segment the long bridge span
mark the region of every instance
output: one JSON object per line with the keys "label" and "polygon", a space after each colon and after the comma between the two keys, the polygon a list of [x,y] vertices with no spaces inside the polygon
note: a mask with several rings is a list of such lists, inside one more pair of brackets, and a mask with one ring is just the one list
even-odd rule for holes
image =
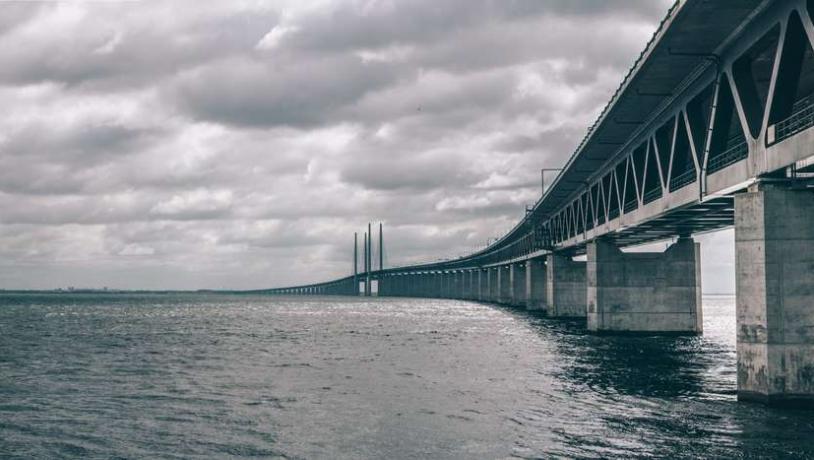
{"label": "long bridge span", "polygon": [[[679,0],[672,8],[600,116],[550,187],[514,228],[488,248],[455,260],[404,267],[372,270],[323,283],[267,290],[273,294],[352,295],[371,294],[371,282],[377,283],[379,296],[443,297],[494,302],[542,310],[552,317],[585,317],[589,330],[602,333],[657,332],[700,334],[702,330],[700,251],[692,235],[729,227],[735,228],[738,385],[738,398],[769,402],[814,401],[814,102],[814,0]],[[666,251],[657,253],[625,252],[621,248],[663,240],[674,241]],[[583,254],[586,261],[573,260]]]}

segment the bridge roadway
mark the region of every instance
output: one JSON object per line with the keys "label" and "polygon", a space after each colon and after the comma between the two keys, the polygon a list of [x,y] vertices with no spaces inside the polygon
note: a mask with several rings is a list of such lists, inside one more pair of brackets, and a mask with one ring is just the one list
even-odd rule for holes
{"label": "bridge roadway", "polygon": [[[378,296],[443,297],[495,302],[542,310],[554,317],[586,317],[589,330],[604,333],[702,333],[700,255],[693,234],[735,227],[738,382],[738,398],[775,403],[814,402],[814,131],[814,0],[684,0],[676,3],[561,173],[536,204],[511,231],[486,249],[456,260],[380,270],[323,283],[265,291],[277,294],[353,295],[370,294],[375,283]],[[663,253],[624,252],[621,248],[672,238],[673,244]]]}

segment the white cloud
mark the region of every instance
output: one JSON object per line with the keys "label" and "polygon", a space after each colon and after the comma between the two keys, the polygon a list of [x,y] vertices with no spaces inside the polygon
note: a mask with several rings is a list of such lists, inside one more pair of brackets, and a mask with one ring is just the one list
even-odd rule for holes
{"label": "white cloud", "polygon": [[299,31],[299,27],[295,26],[289,26],[280,24],[274,27],[265,35],[261,39],[256,46],[257,49],[266,50],[273,50],[277,48],[285,38],[287,36],[295,33]]}
{"label": "white cloud", "polygon": [[184,215],[201,216],[228,210],[232,206],[233,198],[233,193],[229,190],[208,191],[210,190],[199,189],[174,195],[171,198],[161,201],[151,208],[150,213],[162,216],[173,216]]}

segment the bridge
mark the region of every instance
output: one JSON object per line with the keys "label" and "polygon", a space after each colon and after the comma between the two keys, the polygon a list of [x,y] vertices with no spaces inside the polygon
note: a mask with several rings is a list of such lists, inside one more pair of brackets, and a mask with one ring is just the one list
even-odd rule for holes
{"label": "bridge", "polygon": [[[374,269],[370,261],[370,237],[364,242],[365,268],[352,276],[323,283],[269,290],[275,294],[347,295],[371,294],[375,282],[377,295],[450,298],[492,302],[545,311],[551,317],[584,317],[589,330],[599,333],[702,333],[700,251],[692,235],[735,227],[738,388],[738,398],[773,403],[814,402],[814,102],[814,0],[679,0],[672,8],[599,117],[549,188],[514,228],[488,248],[455,260],[404,267]],[[623,248],[664,240],[673,242],[665,252],[624,252]]]}

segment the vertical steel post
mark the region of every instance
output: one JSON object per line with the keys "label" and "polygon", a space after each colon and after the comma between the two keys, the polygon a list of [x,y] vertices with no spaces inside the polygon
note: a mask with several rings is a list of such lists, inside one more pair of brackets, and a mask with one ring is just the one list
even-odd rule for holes
{"label": "vertical steel post", "polygon": [[380,223],[379,228],[379,271],[383,270],[383,227],[382,223]]}
{"label": "vertical steel post", "polygon": [[367,256],[367,262],[366,260],[368,271],[367,269],[366,284],[366,295],[368,296],[372,295],[371,273],[372,269],[372,232],[371,223],[368,223],[368,238],[367,245],[368,243]]}

